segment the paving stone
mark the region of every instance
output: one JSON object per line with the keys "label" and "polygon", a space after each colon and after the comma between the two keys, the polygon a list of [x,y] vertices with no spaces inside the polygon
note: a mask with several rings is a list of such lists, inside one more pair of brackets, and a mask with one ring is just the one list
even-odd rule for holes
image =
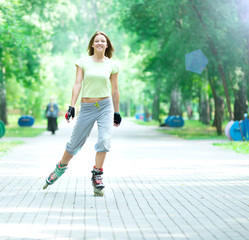
{"label": "paving stone", "polygon": [[86,144],[70,163],[67,171],[57,182],[44,191],[42,187],[48,174],[53,170],[63,153],[65,145],[71,134],[73,124],[60,124],[60,130],[53,136],[47,132],[36,138],[24,138],[25,144],[19,146],[0,159],[0,239],[29,240],[35,239],[110,240],[151,240],[156,239],[225,240],[249,240],[249,183],[248,179],[249,165],[249,155],[236,153],[228,150],[224,150],[212,145],[213,141],[183,140],[160,133],[153,127],[139,126],[125,119],[120,127],[114,129],[111,152],[107,154],[104,170],[105,197],[94,197],[90,179],[95,156],[94,147],[97,137],[96,125]]}

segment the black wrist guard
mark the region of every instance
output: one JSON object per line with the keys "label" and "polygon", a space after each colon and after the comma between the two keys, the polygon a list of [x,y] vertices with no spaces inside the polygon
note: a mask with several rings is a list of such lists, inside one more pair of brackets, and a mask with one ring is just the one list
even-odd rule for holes
{"label": "black wrist guard", "polygon": [[74,118],[75,116],[75,108],[70,106],[69,107],[69,108],[65,116],[65,117],[68,121],[71,117]]}
{"label": "black wrist guard", "polygon": [[122,120],[122,119],[119,113],[114,113],[114,123],[116,124],[120,124]]}

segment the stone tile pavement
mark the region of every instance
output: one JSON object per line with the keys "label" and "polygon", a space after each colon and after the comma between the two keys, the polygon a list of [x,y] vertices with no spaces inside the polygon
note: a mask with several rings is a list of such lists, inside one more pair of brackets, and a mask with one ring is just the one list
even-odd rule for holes
{"label": "stone tile pavement", "polygon": [[212,145],[212,141],[187,141],[164,135],[152,127],[139,126],[129,121],[124,120],[121,127],[114,129],[112,144],[112,151],[108,154],[104,168],[105,194],[103,198],[93,196],[90,178],[95,154],[94,149],[97,133],[95,128],[86,144],[70,163],[69,169],[57,182],[46,190],[42,190],[45,178],[54,169],[55,165],[61,158],[66,143],[69,139],[73,124],[61,124],[60,129],[54,137],[47,132],[37,138],[25,139],[26,144],[19,146],[0,159],[0,240],[10,239],[17,240],[41,239],[76,240],[132,240],[177,239],[232,240],[249,239],[249,156],[218,148]]}

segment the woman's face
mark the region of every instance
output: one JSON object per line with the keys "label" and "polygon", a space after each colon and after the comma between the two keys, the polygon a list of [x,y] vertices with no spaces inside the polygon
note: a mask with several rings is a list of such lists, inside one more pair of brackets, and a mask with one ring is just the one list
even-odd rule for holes
{"label": "woman's face", "polygon": [[107,41],[104,35],[98,35],[96,36],[95,36],[92,47],[94,48],[94,52],[105,52],[106,48],[108,47],[107,45]]}

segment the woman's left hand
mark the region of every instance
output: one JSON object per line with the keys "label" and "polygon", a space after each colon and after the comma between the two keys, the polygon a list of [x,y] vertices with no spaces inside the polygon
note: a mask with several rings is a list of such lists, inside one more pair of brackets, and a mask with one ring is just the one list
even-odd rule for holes
{"label": "woman's left hand", "polygon": [[122,120],[120,113],[114,113],[114,126],[118,127],[120,124]]}

